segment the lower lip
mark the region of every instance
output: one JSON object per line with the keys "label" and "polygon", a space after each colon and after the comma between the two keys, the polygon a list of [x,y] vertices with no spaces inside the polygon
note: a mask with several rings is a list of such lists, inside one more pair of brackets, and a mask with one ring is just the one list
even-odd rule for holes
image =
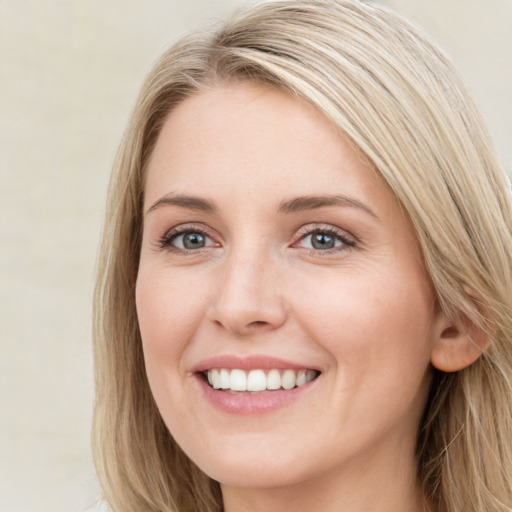
{"label": "lower lip", "polygon": [[232,393],[211,388],[205,381],[201,375],[196,375],[201,391],[210,404],[226,413],[241,415],[257,415],[267,413],[284,407],[296,401],[305,393],[313,387],[318,378],[302,386],[293,388],[289,390],[280,390],[264,392],[253,394]]}

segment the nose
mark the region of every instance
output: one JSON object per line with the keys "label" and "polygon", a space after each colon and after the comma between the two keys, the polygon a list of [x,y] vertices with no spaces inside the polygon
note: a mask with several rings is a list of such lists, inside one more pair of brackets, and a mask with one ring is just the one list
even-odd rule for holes
{"label": "nose", "polygon": [[234,255],[226,261],[218,275],[217,284],[208,317],[217,325],[238,336],[244,336],[273,330],[278,328],[286,322],[287,312],[280,287],[279,271],[278,266],[269,255],[264,253],[245,255]]}

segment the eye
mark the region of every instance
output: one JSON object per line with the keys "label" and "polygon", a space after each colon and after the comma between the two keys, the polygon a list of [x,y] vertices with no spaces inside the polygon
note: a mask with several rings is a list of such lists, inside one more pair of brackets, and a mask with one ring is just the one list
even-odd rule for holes
{"label": "eye", "polygon": [[207,241],[207,237],[203,234],[198,232],[191,232],[189,233],[185,233],[181,235],[175,236],[172,241],[173,245],[179,248],[189,249],[189,250],[202,248],[206,246]]}
{"label": "eye", "polygon": [[209,247],[215,247],[219,245],[203,230],[198,228],[176,228],[167,233],[161,241],[161,247],[176,252],[182,252],[195,251]]}
{"label": "eye", "polygon": [[303,229],[300,234],[300,239],[293,245],[296,247],[300,247],[308,249],[315,252],[335,252],[348,249],[355,246],[355,241],[345,233],[333,227],[314,227],[310,226]]}

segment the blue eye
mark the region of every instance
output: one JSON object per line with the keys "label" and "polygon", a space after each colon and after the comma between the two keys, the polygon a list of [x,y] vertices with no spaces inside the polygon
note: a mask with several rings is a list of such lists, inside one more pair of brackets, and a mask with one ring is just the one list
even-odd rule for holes
{"label": "blue eye", "polygon": [[297,245],[301,247],[315,251],[325,251],[323,252],[342,250],[355,246],[355,242],[347,237],[346,235],[331,228],[317,228],[311,230],[303,235],[300,239]]}
{"label": "blue eye", "polygon": [[173,245],[180,248],[189,249],[189,250],[202,248],[206,246],[206,241],[207,237],[203,234],[198,232],[192,232],[186,233],[176,236],[172,240]]}
{"label": "blue eye", "polygon": [[161,241],[161,246],[170,250],[178,252],[183,251],[193,251],[202,249],[208,247],[216,246],[216,244],[206,233],[199,229],[195,228],[193,229],[176,230],[166,235]]}
{"label": "blue eye", "polygon": [[342,245],[342,242],[334,236],[329,234],[323,233],[312,233],[305,238],[309,238],[309,242],[312,248],[319,250],[327,250]]}

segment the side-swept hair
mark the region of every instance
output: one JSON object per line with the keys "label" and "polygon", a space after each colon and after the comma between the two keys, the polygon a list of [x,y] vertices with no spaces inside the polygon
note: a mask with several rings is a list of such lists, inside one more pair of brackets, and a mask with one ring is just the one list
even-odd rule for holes
{"label": "side-swept hair", "polygon": [[439,512],[503,512],[512,510],[512,216],[510,183],[498,162],[485,126],[468,92],[448,58],[415,27],[389,11],[354,0],[281,0],[252,3],[223,25],[196,32],[177,43],[161,57],[145,81],[121,145],[111,179],[95,296],[95,341],[96,401],[94,423],[94,447],[96,466],[107,499],[116,512],[221,512],[221,489],[184,455],[166,428],[151,395],[145,372],[134,295],[141,241],[144,176],[148,160],[167,114],[187,97],[224,81],[251,81],[278,88],[315,107],[352,141],[388,184],[412,222],[441,308],[449,317],[462,317],[490,333],[491,344],[472,366],[453,374],[436,373],[418,436],[418,475],[427,497]]}

